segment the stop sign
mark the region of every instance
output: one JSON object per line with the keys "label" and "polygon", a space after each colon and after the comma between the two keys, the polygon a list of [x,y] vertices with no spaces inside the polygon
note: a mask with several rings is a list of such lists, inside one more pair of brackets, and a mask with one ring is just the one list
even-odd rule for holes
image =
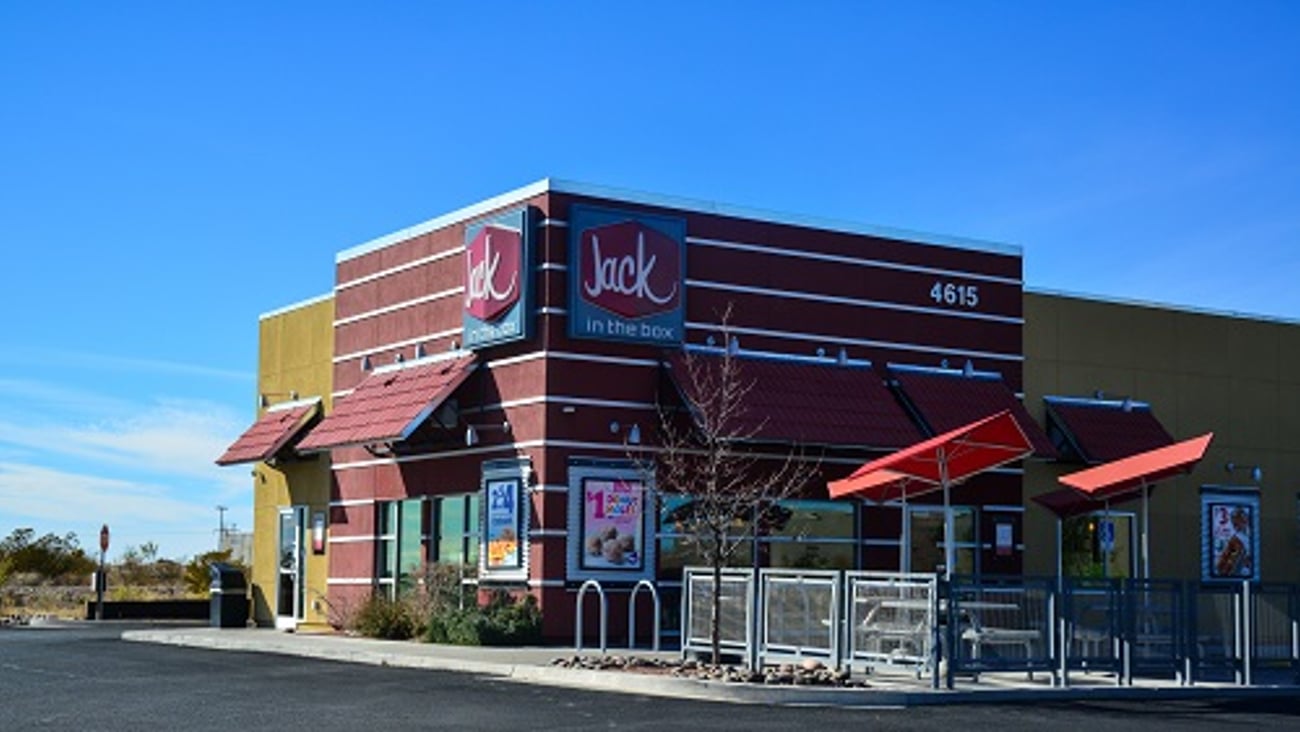
{"label": "stop sign", "polygon": [[101,528],[99,536],[99,545],[102,552],[106,552],[109,546],[110,534],[108,526],[105,523]]}

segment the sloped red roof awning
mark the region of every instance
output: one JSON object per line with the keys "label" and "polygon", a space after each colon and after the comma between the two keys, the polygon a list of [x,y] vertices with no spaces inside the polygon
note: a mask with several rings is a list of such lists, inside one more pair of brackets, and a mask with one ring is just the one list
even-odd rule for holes
{"label": "sloped red roof awning", "polygon": [[889,485],[881,471],[899,474],[938,487],[963,481],[979,473],[1022,459],[1032,453],[1033,447],[1009,411],[1002,411],[865,464],[848,477],[828,484],[829,496],[837,498],[855,494],[860,490],[879,490],[881,485]]}
{"label": "sloped red roof awning", "polygon": [[[741,401],[742,409],[732,426],[736,433],[756,441],[773,441],[820,445],[894,449],[911,444],[924,437],[883,383],[883,379],[867,364],[860,362],[846,365],[740,354],[732,357],[740,383],[748,389]],[[697,352],[688,355],[678,352],[668,359],[672,381],[689,405],[699,405],[712,395],[692,393],[696,389],[708,389],[709,378],[715,378],[723,357],[720,353]],[[701,379],[693,379],[688,376],[689,358],[704,373]]]}
{"label": "sloped red roof awning", "polygon": [[917,416],[925,422],[933,434],[944,433],[1000,411],[1009,411],[1033,447],[1033,455],[1044,458],[1056,458],[1057,452],[1048,436],[997,373],[889,364],[888,375]]}
{"label": "sloped red roof awning", "polygon": [[317,398],[309,400],[299,400],[271,406],[215,460],[217,465],[225,466],[267,460],[289,445],[319,414],[321,401]]}
{"label": "sloped red roof awning", "polygon": [[1141,489],[1165,478],[1190,471],[1203,457],[1213,437],[1213,432],[1197,437],[1059,477],[1058,482],[1096,500],[1112,499]]}
{"label": "sloped red roof awning", "polygon": [[426,362],[414,362],[396,368],[378,369],[366,378],[349,394],[335,401],[333,413],[325,417],[299,444],[298,450],[319,451],[339,447],[400,441],[406,438],[445,401],[470,374],[475,366],[475,355],[468,354]]}
{"label": "sloped red roof awning", "polygon": [[1047,396],[1044,400],[1048,423],[1048,431],[1062,448],[1062,453],[1093,465],[1121,459],[1134,454],[1171,445],[1175,440],[1157,418],[1149,404],[1132,400],[1113,400]]}

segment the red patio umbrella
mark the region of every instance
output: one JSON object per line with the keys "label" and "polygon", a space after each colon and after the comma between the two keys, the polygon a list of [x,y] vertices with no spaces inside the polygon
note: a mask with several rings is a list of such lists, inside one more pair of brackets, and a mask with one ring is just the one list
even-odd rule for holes
{"label": "red patio umbrella", "polygon": [[930,489],[911,493],[915,496],[935,490],[943,490],[944,511],[945,574],[950,579],[955,557],[950,499],[950,487],[980,473],[1024,458],[1033,453],[1033,447],[1009,411],[1006,410],[926,440],[892,454],[867,463],[845,479],[828,483],[830,498],[858,495],[876,500],[907,495],[907,486],[912,482],[928,485]]}
{"label": "red patio umbrella", "polygon": [[1058,479],[1060,483],[1094,501],[1110,502],[1119,499],[1141,496],[1143,503],[1142,552],[1144,578],[1149,576],[1149,490],[1152,484],[1166,478],[1188,472],[1202,459],[1213,437],[1213,432],[1204,435],[1062,476]]}

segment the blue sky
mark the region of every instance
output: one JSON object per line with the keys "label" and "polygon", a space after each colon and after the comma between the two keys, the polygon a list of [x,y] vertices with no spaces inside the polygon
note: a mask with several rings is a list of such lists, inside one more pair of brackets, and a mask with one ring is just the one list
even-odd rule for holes
{"label": "blue sky", "polygon": [[257,315],[329,291],[337,251],[547,176],[801,214],[998,241],[1024,247],[1026,286],[1300,320],[1300,3],[1250,2],[348,3],[0,3],[0,220],[4,222],[0,295],[0,534],[19,526],[77,534],[88,547],[104,521],[114,526],[113,557],[127,546],[155,540],[166,557],[192,555],[214,545],[218,503],[232,507],[226,520],[251,528],[252,487],[247,468],[217,469],[212,461],[254,416]]}

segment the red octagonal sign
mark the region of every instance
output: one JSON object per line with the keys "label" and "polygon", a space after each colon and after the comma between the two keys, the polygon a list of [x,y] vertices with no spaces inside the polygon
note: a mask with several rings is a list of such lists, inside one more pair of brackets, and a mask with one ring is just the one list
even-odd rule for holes
{"label": "red octagonal sign", "polygon": [[483,227],[466,247],[465,311],[472,317],[486,321],[496,319],[511,308],[519,300],[522,257],[522,245],[520,231],[489,224]]}
{"label": "red octagonal sign", "polygon": [[681,280],[682,266],[677,242],[669,236],[638,221],[625,221],[584,230],[581,235],[581,273],[580,292],[583,299],[597,306],[626,318],[638,318],[676,309],[681,299]]}

